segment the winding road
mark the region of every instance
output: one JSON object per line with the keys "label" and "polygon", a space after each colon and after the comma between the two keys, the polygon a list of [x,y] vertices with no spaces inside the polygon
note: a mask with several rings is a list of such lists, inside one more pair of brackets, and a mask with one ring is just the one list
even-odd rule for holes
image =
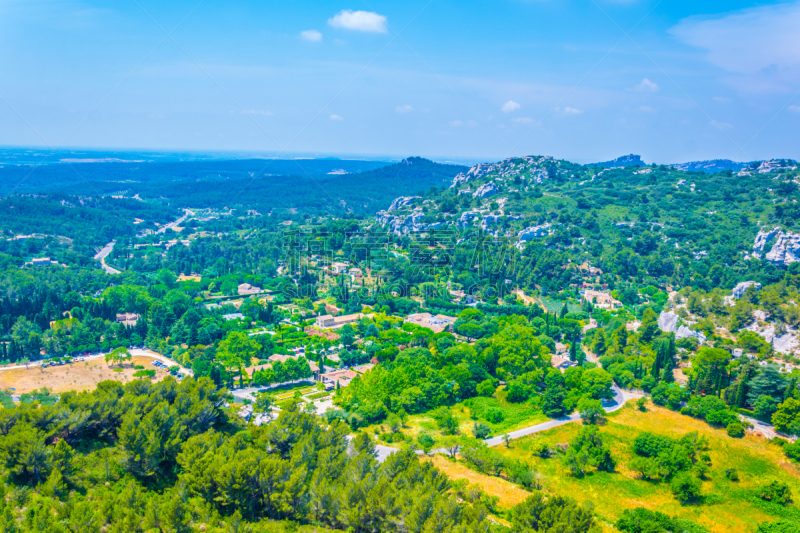
{"label": "winding road", "polygon": [[[121,271],[110,266],[104,261],[113,249],[116,241],[113,240],[102,248],[94,257],[94,259],[99,260],[103,269],[106,273],[114,275],[121,274]],[[155,231],[155,234],[160,234],[171,228],[178,226],[186,220],[189,216],[193,216],[194,212],[188,209],[184,209],[184,215],[175,221],[169,223]],[[146,234],[140,234],[136,236],[142,238]]]}
{"label": "winding road", "polygon": [[[582,417],[577,413],[572,415],[550,420],[546,422],[517,430],[508,433],[510,440],[516,439],[554,428],[569,423],[579,421]],[[603,400],[603,409],[608,413],[616,411],[622,408],[627,401],[637,399],[644,395],[626,392],[613,384],[612,389],[615,397],[611,400]],[[383,462],[392,454],[400,450],[396,448],[380,445],[376,445],[376,457],[379,462]],[[505,434],[487,439],[484,442],[489,446],[496,446],[504,443]],[[445,453],[444,449],[435,449],[430,453]],[[423,454],[422,450],[417,450],[418,456]]]}

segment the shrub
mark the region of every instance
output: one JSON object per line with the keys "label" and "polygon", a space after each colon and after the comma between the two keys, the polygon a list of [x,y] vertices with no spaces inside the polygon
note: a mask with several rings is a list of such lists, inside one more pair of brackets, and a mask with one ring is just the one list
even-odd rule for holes
{"label": "shrub", "polygon": [[642,397],[637,400],[637,406],[640,411],[645,412],[647,411],[647,399],[646,397]]}
{"label": "shrub", "polygon": [[775,522],[764,522],[760,523],[756,533],[800,533],[800,525],[798,525],[796,521],[783,519]]}
{"label": "shrub", "polygon": [[553,455],[553,451],[547,443],[541,441],[537,441],[534,445],[532,449],[532,453],[537,456],[543,458],[548,458]]}
{"label": "shrub", "polygon": [[481,439],[481,440],[485,439],[490,435],[491,431],[490,427],[480,422],[476,422],[473,426],[472,430],[473,434],[476,439]]}
{"label": "shrub", "polygon": [[647,432],[642,432],[634,440],[633,445],[633,449],[636,454],[647,457],[656,457],[661,451],[666,450],[672,447],[674,442],[668,437]]}
{"label": "shrub", "polygon": [[426,454],[430,451],[435,444],[435,440],[427,433],[424,433],[418,436],[417,441],[420,445],[423,450]]}
{"label": "shrub", "polygon": [[792,502],[792,495],[790,487],[785,482],[773,481],[761,487],[758,492],[761,499],[778,503],[784,505]]}
{"label": "shrub", "polygon": [[656,511],[652,511],[644,508],[631,509],[625,510],[616,524],[617,529],[626,533],[666,533],[670,532],[693,533],[705,533],[709,530],[693,522],[672,517]]}
{"label": "shrub", "polygon": [[701,496],[701,481],[688,473],[680,473],[674,477],[670,485],[673,495],[682,502],[687,502],[699,499]]}
{"label": "shrub", "polygon": [[492,423],[498,423],[503,421],[504,417],[503,412],[496,408],[490,408],[485,411],[484,416],[486,420]]}
{"label": "shrub", "polygon": [[134,372],[133,376],[139,378],[152,378],[154,377],[156,372],[152,369],[147,369],[149,370],[138,370]]}
{"label": "shrub", "polygon": [[453,415],[449,408],[442,406],[432,412],[432,416],[436,421],[439,428],[445,434],[453,435],[458,431],[458,422]]}
{"label": "shrub", "polygon": [[800,440],[792,444],[787,444],[783,446],[783,450],[787,457],[796,461],[800,462]]}
{"label": "shrub", "polygon": [[601,401],[599,400],[594,400],[590,398],[582,398],[577,405],[579,413],[585,424],[593,424],[601,418],[604,413]]}
{"label": "shrub", "polygon": [[494,395],[496,388],[492,380],[490,379],[486,379],[477,385],[476,391],[479,396],[490,397]]}
{"label": "shrub", "polygon": [[733,468],[730,468],[725,470],[725,477],[731,481],[739,481],[739,475],[737,469]]}
{"label": "shrub", "polygon": [[737,422],[732,422],[728,424],[726,429],[727,433],[730,437],[736,438],[740,438],[744,437],[745,433],[744,428],[740,422],[736,421]]}

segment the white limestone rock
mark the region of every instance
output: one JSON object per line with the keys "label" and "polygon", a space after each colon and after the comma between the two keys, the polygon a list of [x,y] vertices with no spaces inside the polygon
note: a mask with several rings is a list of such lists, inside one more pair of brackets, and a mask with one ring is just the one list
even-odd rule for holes
{"label": "white limestone rock", "polygon": [[[766,260],[774,264],[788,265],[792,263],[800,260],[800,233],[786,232],[776,227],[769,231],[762,231],[758,233],[755,239],[752,255],[760,259],[763,255]],[[765,251],[770,243],[772,243],[771,249],[765,254]]]}
{"label": "white limestone rock", "polygon": [[393,211],[403,207],[411,205],[422,197],[416,196],[411,196],[409,197],[399,197],[394,200],[391,204],[387,211]]}
{"label": "white limestone rock", "polygon": [[677,314],[667,311],[662,311],[658,318],[658,325],[661,330],[665,332],[670,333],[677,331],[677,325],[680,318]]}
{"label": "white limestone rock", "polygon": [[757,282],[753,281],[746,281],[740,283],[736,285],[732,291],[732,299],[737,300],[743,296],[749,287],[753,286],[757,289],[761,289],[761,284]]}
{"label": "white limestone rock", "polygon": [[484,198],[498,194],[500,191],[496,184],[493,182],[489,182],[479,187],[473,194],[473,198]]}

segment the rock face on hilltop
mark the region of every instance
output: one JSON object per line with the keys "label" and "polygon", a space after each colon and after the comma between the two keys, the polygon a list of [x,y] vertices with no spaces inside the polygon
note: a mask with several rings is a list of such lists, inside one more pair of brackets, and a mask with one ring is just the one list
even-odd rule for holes
{"label": "rock face on hilltop", "polygon": [[500,191],[496,184],[493,182],[489,182],[479,187],[473,194],[473,198],[484,198],[498,194]]}
{"label": "rock face on hilltop", "polygon": [[387,211],[393,211],[406,206],[416,203],[421,197],[417,196],[412,196],[408,197],[399,197],[394,200],[391,204]]}
{"label": "rock face on hilltop", "polygon": [[715,159],[717,160],[695,161],[673,165],[674,168],[685,171],[700,171],[708,173],[713,173],[725,170],[739,171],[749,166],[749,163],[740,163],[725,159]]}
{"label": "rock face on hilltop", "polygon": [[774,228],[769,231],[760,231],[755,239],[753,250],[753,255],[759,259],[763,257],[768,261],[774,264],[788,265],[793,262],[800,261],[800,234],[791,232],[786,232],[779,228]]}
{"label": "rock face on hilltop", "polygon": [[599,163],[594,163],[586,165],[587,166],[614,167],[642,166],[646,166],[639,155],[630,154],[630,155],[623,156],[613,160]]}

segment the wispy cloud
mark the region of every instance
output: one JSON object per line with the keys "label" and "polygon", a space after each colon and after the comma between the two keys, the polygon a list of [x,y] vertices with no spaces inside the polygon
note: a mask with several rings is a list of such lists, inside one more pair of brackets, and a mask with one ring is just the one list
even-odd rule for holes
{"label": "wispy cloud", "polygon": [[313,30],[306,30],[300,32],[300,37],[305,40],[311,42],[320,42],[322,39],[322,34],[317,30],[311,29]]}
{"label": "wispy cloud", "polygon": [[373,12],[361,11],[343,10],[327,21],[329,25],[335,28],[374,33],[387,33],[387,17]]}
{"label": "wispy cloud", "polygon": [[508,100],[501,108],[501,110],[506,113],[507,113],[520,109],[520,104],[512,100]]}
{"label": "wispy cloud", "polygon": [[708,17],[691,17],[683,20],[669,31],[684,43],[707,50],[707,59],[712,63],[729,71],[741,73],[755,73],[768,67],[800,69],[800,41],[797,37],[797,29],[800,25],[800,2],[794,2],[746,9],[720,16]]}
{"label": "wispy cloud", "polygon": [[639,84],[635,85],[634,89],[638,91],[649,92],[656,92],[660,90],[660,88],[657,83],[653,82],[647,78],[644,78]]}
{"label": "wispy cloud", "polygon": [[730,98],[724,97],[720,97],[716,96],[712,98],[715,101],[719,103],[730,103],[732,100]]}
{"label": "wispy cloud", "polygon": [[646,112],[651,113],[656,111],[653,107],[645,105],[638,107],[638,110],[642,112]]}
{"label": "wispy cloud", "polygon": [[725,122],[719,122],[715,120],[713,120],[709,123],[713,126],[722,130],[728,130],[733,129],[733,125],[730,124]]}
{"label": "wispy cloud", "polygon": [[412,111],[413,111],[413,107],[411,105],[405,104],[407,105],[400,105],[395,108],[396,112],[401,114],[408,113]]}
{"label": "wispy cloud", "polygon": [[330,120],[335,121],[343,121],[344,119],[344,118],[336,114],[332,114],[331,116],[330,114]]}
{"label": "wispy cloud", "polygon": [[514,122],[521,124],[529,124],[533,122],[533,120],[529,117],[521,117],[514,119]]}
{"label": "wispy cloud", "polygon": [[244,114],[251,115],[272,116],[273,114],[272,112],[263,110],[252,109],[250,110],[243,110],[242,113]]}
{"label": "wispy cloud", "polygon": [[793,105],[789,105],[787,109],[791,112],[796,113],[800,113],[800,106]]}
{"label": "wispy cloud", "polygon": [[576,108],[570,107],[565,107],[563,111],[564,111],[565,114],[570,115],[574,115],[581,114],[582,110]]}

